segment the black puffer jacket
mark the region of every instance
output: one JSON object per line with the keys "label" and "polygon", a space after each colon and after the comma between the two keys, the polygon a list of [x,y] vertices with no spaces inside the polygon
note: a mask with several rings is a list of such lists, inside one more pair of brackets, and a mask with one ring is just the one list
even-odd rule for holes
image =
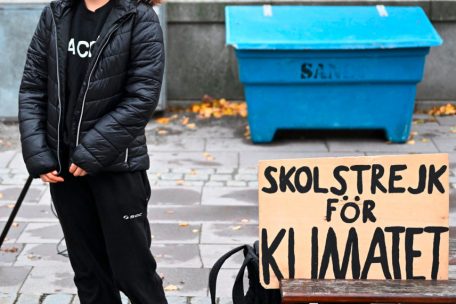
{"label": "black puffer jacket", "polygon": [[[93,175],[100,171],[132,171],[148,169],[150,165],[146,147],[145,127],[157,105],[160,93],[165,61],[163,34],[156,14],[151,5],[135,0],[110,0],[115,2],[113,9],[102,28],[100,37],[92,48],[92,53],[74,112],[70,141],[72,154],[71,161]],[[77,0],[55,0],[45,6],[28,49],[19,94],[19,111],[18,115],[23,157],[29,174],[35,178],[54,169],[58,171],[67,170],[60,161],[63,132],[63,114],[61,110],[64,103],[66,74],[65,66],[71,14]]]}

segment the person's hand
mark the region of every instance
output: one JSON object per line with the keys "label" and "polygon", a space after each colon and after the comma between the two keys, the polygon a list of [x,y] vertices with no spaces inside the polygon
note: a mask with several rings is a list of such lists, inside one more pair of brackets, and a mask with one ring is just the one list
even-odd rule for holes
{"label": "person's hand", "polygon": [[55,170],[53,171],[45,174],[41,174],[40,177],[43,182],[48,182],[53,183],[62,182],[64,181],[63,177],[57,175],[57,171]]}
{"label": "person's hand", "polygon": [[71,163],[69,170],[69,172],[73,174],[75,176],[83,176],[87,174],[87,172],[85,170],[73,163]]}

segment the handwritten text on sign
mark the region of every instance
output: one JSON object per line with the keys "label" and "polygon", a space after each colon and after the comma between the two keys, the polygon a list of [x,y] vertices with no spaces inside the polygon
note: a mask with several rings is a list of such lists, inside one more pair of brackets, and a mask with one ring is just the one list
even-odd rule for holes
{"label": "handwritten text on sign", "polygon": [[417,155],[301,159],[259,161],[259,206],[260,270],[261,283],[266,288],[279,288],[279,278],[304,278],[329,279],[334,278],[357,279],[448,279],[448,247],[449,240],[448,223],[449,205],[448,182],[448,154],[421,154]]}

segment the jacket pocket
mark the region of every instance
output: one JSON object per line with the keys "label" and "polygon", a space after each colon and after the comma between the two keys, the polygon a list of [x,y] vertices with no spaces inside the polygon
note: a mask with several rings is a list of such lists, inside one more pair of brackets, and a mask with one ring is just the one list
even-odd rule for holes
{"label": "jacket pocket", "polygon": [[141,170],[140,173],[143,185],[143,188],[145,192],[145,201],[146,205],[147,205],[151,195],[151,188],[149,180],[147,175],[147,171],[145,170]]}

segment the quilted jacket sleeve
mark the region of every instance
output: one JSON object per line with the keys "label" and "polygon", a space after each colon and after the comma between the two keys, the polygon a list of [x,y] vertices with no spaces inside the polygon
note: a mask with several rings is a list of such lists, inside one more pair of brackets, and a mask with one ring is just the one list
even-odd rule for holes
{"label": "quilted jacket sleeve", "polygon": [[138,12],[132,29],[130,49],[130,59],[124,95],[115,108],[100,118],[94,126],[81,139],[72,156],[72,161],[90,174],[95,173],[115,160],[144,129],[151,117],[158,103],[163,75],[165,59],[162,30],[157,15],[151,7],[138,7]]}
{"label": "quilted jacket sleeve", "polygon": [[45,6],[42,12],[27,51],[25,64],[18,97],[19,101],[18,116],[22,154],[27,170],[32,177],[37,178],[41,174],[50,172],[58,168],[58,163],[56,158],[48,146],[46,139],[47,103],[47,57],[50,35],[50,26],[46,25],[51,21],[49,7]]}

